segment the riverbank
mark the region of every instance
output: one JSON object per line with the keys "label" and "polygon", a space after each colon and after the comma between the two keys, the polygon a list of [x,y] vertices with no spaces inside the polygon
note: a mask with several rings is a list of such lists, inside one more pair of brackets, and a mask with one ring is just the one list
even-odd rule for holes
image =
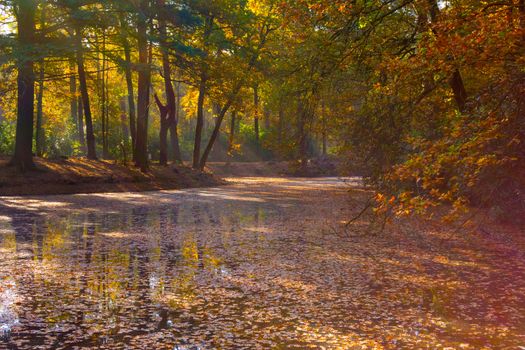
{"label": "riverbank", "polygon": [[134,167],[116,163],[115,161],[99,160],[89,160],[85,158],[74,158],[51,160],[39,158],[35,158],[36,170],[23,173],[18,172],[14,167],[8,166],[9,157],[0,157],[0,196],[23,195],[68,194],[81,193],[118,192],[129,192],[215,186],[227,183],[224,180],[207,172],[196,171],[186,166],[160,166],[156,164],[152,164],[147,174]]}
{"label": "riverbank", "polygon": [[330,160],[316,159],[309,162],[305,172],[299,172],[293,162],[283,161],[235,162],[210,162],[204,172],[194,170],[188,164],[175,166],[161,166],[156,163],[151,163],[150,170],[147,174],[130,165],[124,165],[111,160],[89,160],[85,158],[66,158],[53,160],[35,157],[36,170],[23,173],[18,172],[15,168],[8,166],[9,157],[0,155],[0,196],[62,194],[90,193],[109,192],[133,192],[217,186],[228,183],[222,178],[231,177],[289,177],[302,176],[309,177],[334,176],[338,175],[335,162]]}

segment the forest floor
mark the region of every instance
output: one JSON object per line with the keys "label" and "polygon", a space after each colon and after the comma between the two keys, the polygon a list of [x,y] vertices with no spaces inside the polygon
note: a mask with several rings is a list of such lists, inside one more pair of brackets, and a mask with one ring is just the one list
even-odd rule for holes
{"label": "forest floor", "polygon": [[83,158],[74,158],[51,160],[35,158],[37,170],[19,174],[15,168],[7,166],[9,157],[0,157],[0,195],[32,195],[112,192],[139,191],[201,187],[225,184],[223,180],[211,174],[193,170],[189,167],[183,166],[162,166],[152,163],[148,173],[143,173],[137,168],[116,163],[115,161],[101,160],[94,161]]}
{"label": "forest floor", "polygon": [[229,178],[230,184],[221,187],[132,193],[108,193],[0,198],[0,332],[0,349],[64,349],[69,348],[130,349],[519,349],[525,346],[525,237],[519,229],[475,220],[460,229],[436,221],[417,218],[395,219],[378,232],[375,217],[367,212],[351,225],[344,224],[362,210],[372,193],[361,186],[359,179],[243,177]]}

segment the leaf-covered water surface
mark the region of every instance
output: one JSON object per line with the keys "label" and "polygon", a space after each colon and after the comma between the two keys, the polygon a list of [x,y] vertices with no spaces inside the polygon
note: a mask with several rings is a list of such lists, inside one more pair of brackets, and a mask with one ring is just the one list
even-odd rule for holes
{"label": "leaf-covered water surface", "polygon": [[[384,349],[416,348],[483,349],[514,349],[525,344],[525,269],[522,240],[479,232],[454,236],[443,228],[424,225],[390,227],[380,236],[344,234],[340,229],[342,221],[360,210],[359,204],[367,194],[353,182],[328,179],[245,179],[221,188],[137,193],[100,194],[0,199],[0,349],[64,349],[87,348],[114,349]],[[349,188],[354,201],[348,201]]]}

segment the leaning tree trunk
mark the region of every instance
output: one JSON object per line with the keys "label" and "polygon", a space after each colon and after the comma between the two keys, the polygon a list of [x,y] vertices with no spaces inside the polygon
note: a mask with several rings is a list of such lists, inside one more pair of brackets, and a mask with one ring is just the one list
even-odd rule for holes
{"label": "leaning tree trunk", "polygon": [[[218,137],[220,131],[220,127],[225,116],[230,107],[232,106],[240,90],[243,86],[244,78],[238,80],[231,92],[226,102],[222,108],[217,118],[216,117],[215,125],[209,140],[200,160],[198,167],[201,170],[203,170],[206,164],[209,155],[212,149],[214,144]],[[267,36],[270,32],[269,26],[264,25],[261,29],[265,31],[261,33],[261,39],[258,46],[253,55],[250,59],[246,70],[246,74],[249,74],[255,65],[258,59],[260,51],[266,42]]]}
{"label": "leaning tree trunk", "polygon": [[18,66],[17,89],[18,93],[17,100],[17,117],[16,132],[15,149],[11,164],[15,166],[21,171],[25,171],[34,168],[34,164],[32,156],[34,97],[34,82],[33,59],[29,53],[34,42],[35,34],[35,20],[36,2],[33,0],[18,0],[18,6],[17,20],[18,26],[18,43],[21,50],[29,52],[24,55],[19,55],[17,64]]}
{"label": "leaning tree trunk", "polygon": [[149,94],[151,74],[148,57],[147,23],[143,15],[147,13],[147,0],[142,0],[140,4],[140,15],[137,23],[138,45],[139,60],[138,75],[137,108],[136,150],[136,155],[135,164],[144,172],[148,170],[149,166],[147,148],[147,137],[149,110]]}
{"label": "leaning tree trunk", "polygon": [[84,60],[82,43],[81,32],[77,27],[75,38],[76,36],[76,56],[80,89],[82,99],[82,103],[84,114],[86,129],[87,153],[87,158],[93,160],[97,159],[96,153],[94,132],[88,91],[87,87],[87,83],[85,70],[84,65]]}

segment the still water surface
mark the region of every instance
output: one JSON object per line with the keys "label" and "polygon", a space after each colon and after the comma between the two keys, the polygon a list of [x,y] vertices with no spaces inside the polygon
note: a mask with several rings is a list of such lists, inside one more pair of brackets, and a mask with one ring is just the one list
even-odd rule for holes
{"label": "still water surface", "polygon": [[[523,304],[514,293],[504,301],[514,309],[498,313],[494,322],[487,318],[489,303],[501,308],[500,296],[470,298],[477,303],[485,303],[483,313],[468,303],[463,311],[458,307],[468,295],[466,281],[495,272],[491,266],[452,268],[443,263],[432,264],[432,257],[418,270],[409,249],[381,238],[347,239],[334,230],[338,221],[348,216],[347,210],[348,182],[328,178],[313,180],[261,180],[218,188],[160,192],[36,197],[21,199],[0,198],[0,349],[72,349],[79,348],[124,349],[213,349],[324,348],[328,349],[377,348],[412,348],[417,344],[438,348],[448,345],[459,348],[504,348],[520,344],[524,327]],[[524,269],[514,266],[513,276],[522,277]],[[524,288],[522,283],[508,288]]]}

